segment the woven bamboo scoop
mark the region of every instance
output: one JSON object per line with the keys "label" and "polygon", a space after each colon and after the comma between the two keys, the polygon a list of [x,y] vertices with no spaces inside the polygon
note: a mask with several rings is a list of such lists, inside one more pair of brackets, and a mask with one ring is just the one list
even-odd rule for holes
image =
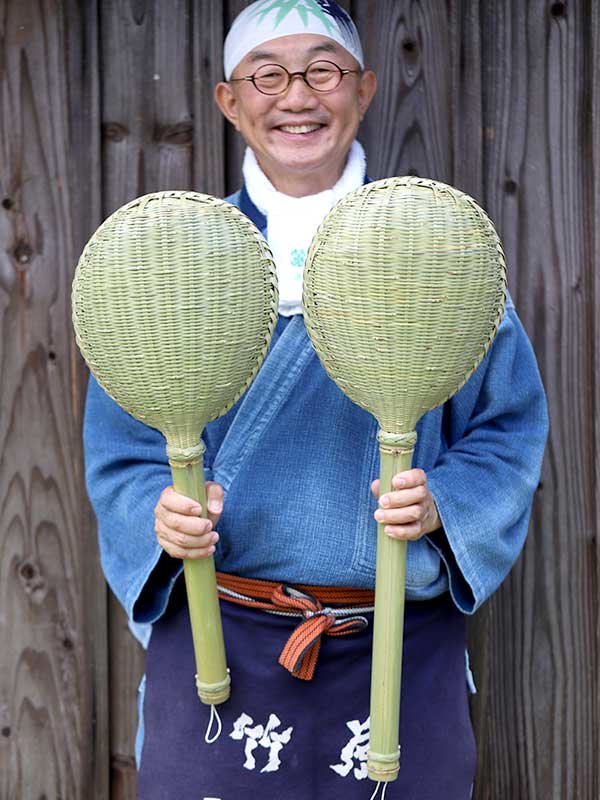
{"label": "woven bamboo scoop", "polygon": [[[73,321],[78,345],[89,367],[105,391],[130,414],[164,434],[175,490],[199,501],[206,517],[202,433],[206,424],[228,411],[250,384],[264,359],[276,321],[278,301],[275,267],[263,236],[239,210],[223,201],[198,193],[170,191],[145,195],[120,208],[101,225],[85,247],[77,267],[72,293]],[[213,557],[183,561],[197,670],[196,681],[199,697],[206,704],[224,703],[230,693]]]}
{"label": "woven bamboo scoop", "polygon": [[[307,330],[326,372],[352,400],[375,416],[379,424],[381,494],[390,491],[392,476],[411,467],[416,440],[415,425],[424,413],[446,401],[469,379],[490,346],[500,322],[505,300],[505,262],[501,244],[490,220],[472,198],[445,184],[413,177],[377,181],[348,194],[325,218],[311,245],[304,274],[304,305]],[[375,781],[393,781],[399,772],[399,721],[406,552],[406,542],[388,538],[380,522],[378,530],[368,775]]]}

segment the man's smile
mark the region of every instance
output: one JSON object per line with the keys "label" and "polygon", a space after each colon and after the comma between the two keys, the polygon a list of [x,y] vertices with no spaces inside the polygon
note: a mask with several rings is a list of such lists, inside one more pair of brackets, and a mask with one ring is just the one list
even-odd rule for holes
{"label": "man's smile", "polygon": [[277,129],[282,131],[286,133],[297,134],[306,134],[311,133],[324,127],[322,124],[316,123],[310,124],[288,125],[277,126]]}

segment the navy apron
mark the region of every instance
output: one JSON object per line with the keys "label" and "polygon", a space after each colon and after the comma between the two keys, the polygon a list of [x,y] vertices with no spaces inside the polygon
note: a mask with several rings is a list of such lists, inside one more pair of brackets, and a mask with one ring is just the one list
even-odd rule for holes
{"label": "navy apron", "polygon": [[[212,745],[204,742],[211,711],[196,697],[195,666],[188,611],[181,581],[174,591],[166,614],[154,625],[147,655],[146,689],[143,709],[145,732],[139,775],[139,800],[319,800],[324,799],[369,800],[376,785],[365,775],[368,744],[372,613],[365,631],[342,638],[323,637],[314,679],[309,682],[295,678],[277,663],[282,649],[299,620],[221,601],[223,628],[232,682],[231,699],[218,707],[223,731]],[[469,800],[476,766],[475,743],[469,715],[465,666],[466,623],[447,593],[433,600],[406,603],[400,722],[401,767],[398,779],[387,786],[385,800]]]}

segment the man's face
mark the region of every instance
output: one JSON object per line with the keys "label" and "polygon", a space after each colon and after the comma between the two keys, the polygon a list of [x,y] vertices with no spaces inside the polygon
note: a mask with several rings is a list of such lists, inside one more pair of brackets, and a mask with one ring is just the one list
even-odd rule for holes
{"label": "man's face", "polygon": [[[376,83],[374,74],[368,71],[362,74],[351,73],[344,76],[339,86],[331,92],[321,93],[312,89],[299,77],[294,78],[285,93],[272,96],[261,94],[250,81],[218,84],[215,97],[220,109],[241,134],[247,144],[253,151],[264,172],[278,190],[290,194],[307,194],[321,191],[334,185],[343,170],[349,148],[356,135],[359,123],[367,109],[375,91]],[[333,62],[343,69],[359,69],[359,65],[347,51],[332,40],[319,35],[303,34],[277,38],[264,43],[246,55],[234,71],[233,78],[251,75],[263,64],[274,63],[284,66],[289,72],[302,71],[313,61],[325,59]]]}

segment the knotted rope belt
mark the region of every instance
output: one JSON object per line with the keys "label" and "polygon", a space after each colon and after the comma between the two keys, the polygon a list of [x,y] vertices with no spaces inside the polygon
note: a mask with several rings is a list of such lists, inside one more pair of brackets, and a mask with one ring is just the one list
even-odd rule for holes
{"label": "knotted rope belt", "polygon": [[300,617],[304,620],[295,628],[281,652],[278,662],[294,676],[303,680],[312,680],[323,636],[344,636],[359,632],[368,626],[368,619],[363,615],[373,611],[374,594],[372,590],[343,587],[329,587],[302,585],[292,586],[281,583],[239,577],[217,572],[217,580],[220,597],[227,601],[279,615]]}

